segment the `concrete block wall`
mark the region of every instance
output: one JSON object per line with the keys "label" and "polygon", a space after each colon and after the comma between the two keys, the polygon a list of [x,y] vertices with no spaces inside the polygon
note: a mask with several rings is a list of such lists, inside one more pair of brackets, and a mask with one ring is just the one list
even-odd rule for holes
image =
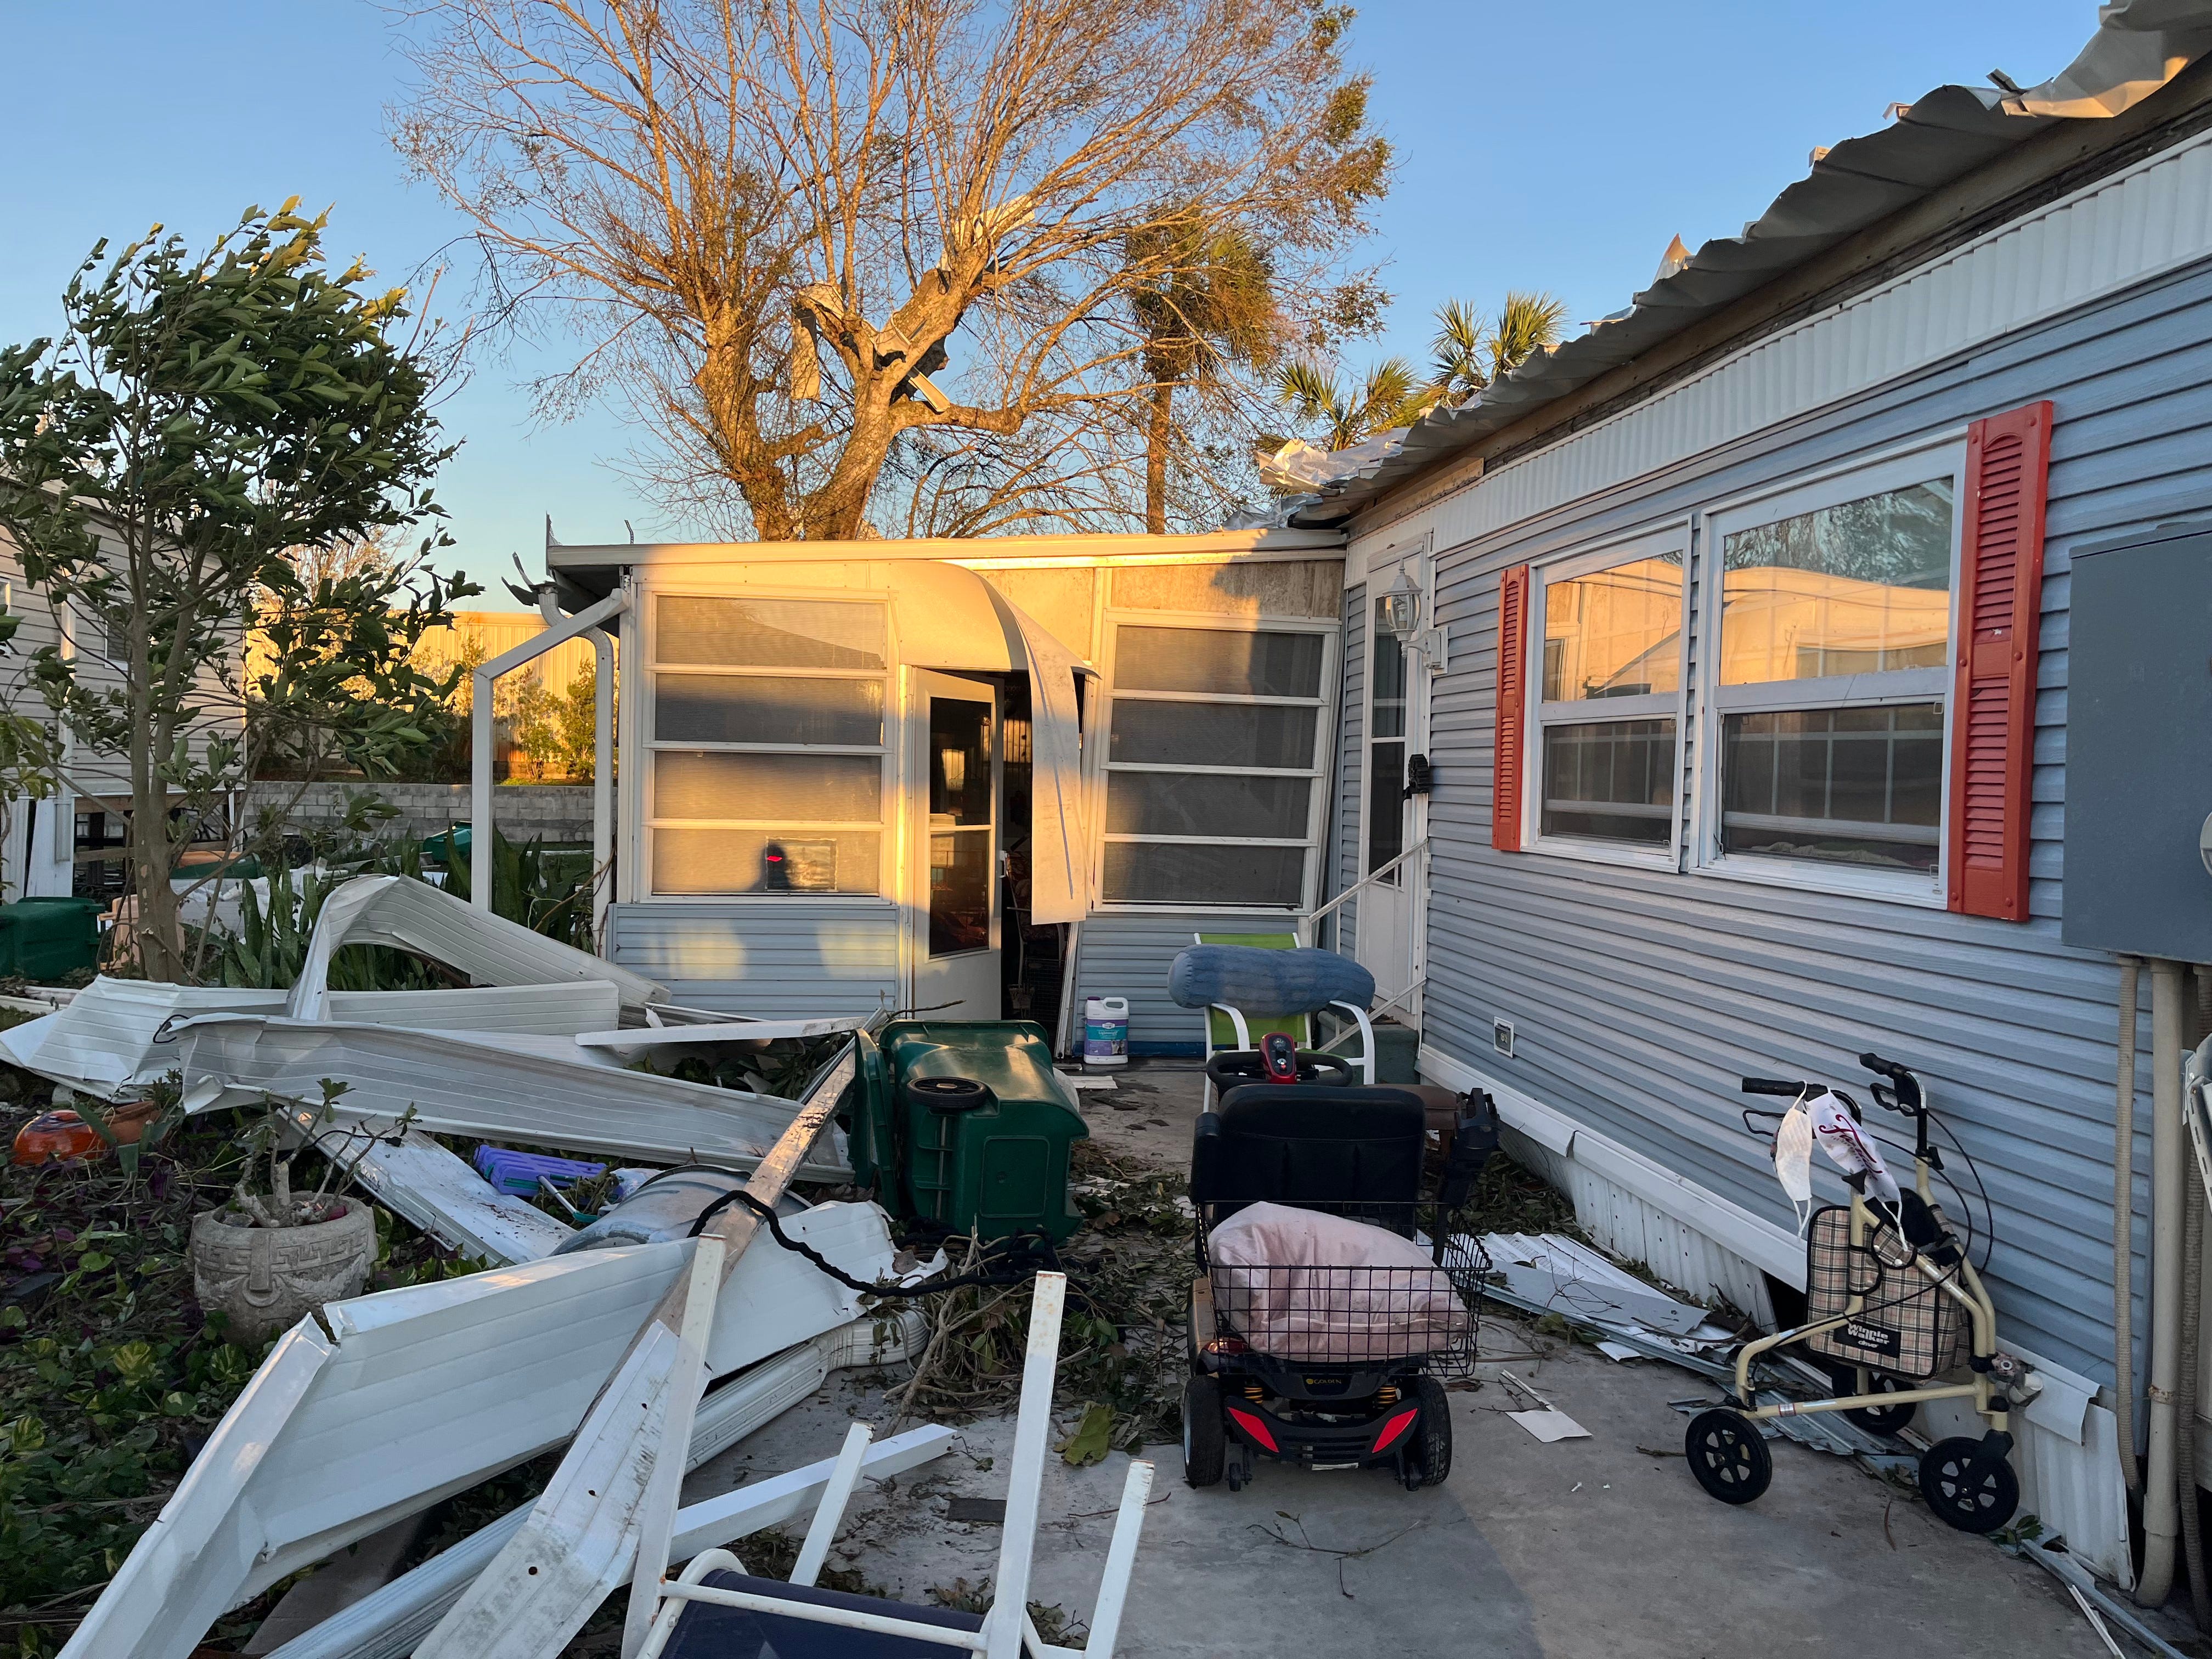
{"label": "concrete block wall", "polygon": [[[331,825],[343,820],[347,796],[370,791],[399,811],[386,826],[386,835],[434,836],[469,819],[471,789],[464,784],[323,782],[307,785],[287,815],[294,826],[302,829]],[[494,819],[501,832],[516,841],[589,843],[592,830],[592,787],[588,785],[500,785],[494,793]],[[264,781],[252,787],[249,813],[268,805],[285,806],[302,786]]]}

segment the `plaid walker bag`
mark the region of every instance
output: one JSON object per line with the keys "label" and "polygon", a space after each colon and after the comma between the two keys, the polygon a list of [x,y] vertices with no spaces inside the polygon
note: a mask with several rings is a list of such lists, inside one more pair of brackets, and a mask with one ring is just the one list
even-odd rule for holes
{"label": "plaid walker bag", "polygon": [[1814,1212],[1808,1234],[1808,1322],[1812,1322],[1842,1316],[1854,1295],[1863,1299],[1862,1311],[1844,1323],[1806,1339],[1805,1346],[1822,1358],[1921,1382],[1964,1364],[1969,1353],[1968,1316],[1960,1302],[1909,1261],[1909,1249],[1892,1221],[1878,1216],[1868,1231],[1866,1246],[1856,1250],[1850,1244],[1850,1212],[1847,1206],[1832,1206]]}

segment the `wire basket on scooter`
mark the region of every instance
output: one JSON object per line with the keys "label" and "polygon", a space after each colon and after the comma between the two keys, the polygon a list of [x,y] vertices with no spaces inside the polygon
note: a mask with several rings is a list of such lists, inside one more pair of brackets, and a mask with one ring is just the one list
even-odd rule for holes
{"label": "wire basket on scooter", "polygon": [[[1201,1260],[1208,1273],[1216,1333],[1255,1356],[1304,1365],[1396,1368],[1419,1362],[1419,1369],[1439,1375],[1465,1375],[1474,1364],[1481,1285],[1489,1264],[1475,1241],[1463,1236],[1449,1239],[1443,1251],[1415,1237],[1413,1206],[1361,1206],[1334,1212],[1318,1206],[1205,1206],[1200,1237]],[[1240,1212],[1245,1223],[1234,1238],[1215,1232],[1215,1210]],[[1407,1212],[1384,1216],[1377,1209]]]}
{"label": "wire basket on scooter", "polygon": [[1808,1235],[1808,1318],[1809,1323],[1843,1316],[1852,1296],[1862,1298],[1862,1310],[1841,1325],[1807,1338],[1804,1346],[1824,1359],[1921,1382],[1948,1370],[1967,1359],[1970,1334],[1966,1313],[1955,1297],[1921,1273],[1893,1221],[1878,1214],[1869,1226],[1865,1247],[1854,1250],[1850,1243],[1850,1214],[1848,1206],[1825,1206],[1814,1212]]}

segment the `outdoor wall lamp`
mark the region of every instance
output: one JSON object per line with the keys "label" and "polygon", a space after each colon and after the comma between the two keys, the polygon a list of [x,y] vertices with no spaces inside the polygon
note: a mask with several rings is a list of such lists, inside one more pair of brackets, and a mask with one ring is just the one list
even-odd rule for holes
{"label": "outdoor wall lamp", "polygon": [[1376,623],[1380,630],[1400,640],[1405,648],[1421,654],[1431,673],[1442,672],[1447,665],[1449,631],[1442,627],[1421,628],[1425,595],[1401,562],[1394,584],[1376,600]]}

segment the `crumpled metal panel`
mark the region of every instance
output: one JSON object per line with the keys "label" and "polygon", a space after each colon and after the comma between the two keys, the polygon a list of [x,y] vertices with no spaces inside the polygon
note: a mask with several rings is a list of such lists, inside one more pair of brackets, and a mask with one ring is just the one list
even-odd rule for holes
{"label": "crumpled metal panel", "polygon": [[656,982],[467,903],[428,884],[402,876],[362,877],[343,883],[331,895],[318,915],[301,973],[291,991],[285,1012],[294,1018],[313,1020],[328,1014],[326,980],[335,952],[349,944],[381,945],[411,951],[464,972],[477,984],[495,987],[531,986],[575,981],[605,981],[617,986],[623,1006],[635,1008],[670,1000],[668,991]]}
{"label": "crumpled metal panel", "polygon": [[[1340,524],[1373,497],[1619,367],[1875,223],[1964,176],[2067,117],[2027,112],[2055,106],[2033,92],[2015,100],[1993,88],[1946,86],[1925,94],[1881,130],[1834,144],[1737,235],[1708,240],[1680,269],[1637,294],[1627,309],[1527,362],[1456,407],[1434,410],[1377,456],[1374,444],[1343,454],[1346,465],[1319,488],[1320,499],[1290,512],[1290,526],[1314,527]],[[2160,10],[2161,36],[2177,53],[2199,51],[2212,20],[2212,0],[2177,0]],[[2189,60],[2177,54],[2166,59],[2168,79]],[[2119,108],[2156,88],[2145,82]],[[2064,107],[2087,114],[2090,108],[2078,102]],[[2093,60],[2087,50],[2075,70]]]}

